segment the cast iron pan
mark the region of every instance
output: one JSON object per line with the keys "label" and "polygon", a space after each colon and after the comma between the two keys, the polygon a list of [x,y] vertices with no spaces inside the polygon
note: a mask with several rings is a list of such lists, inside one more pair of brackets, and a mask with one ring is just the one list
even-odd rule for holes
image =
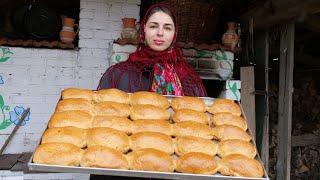
{"label": "cast iron pan", "polygon": [[18,7],[13,11],[12,12],[11,17],[11,21],[12,25],[17,32],[25,33],[24,27],[24,23],[25,13],[27,12],[29,5],[23,5]]}
{"label": "cast iron pan", "polygon": [[29,6],[27,11],[25,14],[24,23],[24,27],[27,33],[34,39],[54,39],[58,37],[61,29],[61,19],[59,15],[53,10],[47,7],[39,5],[34,5],[34,4]]}

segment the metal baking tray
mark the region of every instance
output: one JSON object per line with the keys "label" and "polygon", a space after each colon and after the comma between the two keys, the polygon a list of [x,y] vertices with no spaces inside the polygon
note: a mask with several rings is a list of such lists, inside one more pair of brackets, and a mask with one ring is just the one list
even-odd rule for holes
{"label": "metal baking tray", "polygon": [[[237,180],[246,180],[244,179],[253,180],[269,180],[268,176],[258,153],[257,154],[256,159],[260,162],[263,167],[264,173],[264,178],[253,178],[233,176],[225,176],[218,173],[213,175],[197,174],[182,173],[174,172],[172,173],[166,172],[150,171],[132,170],[110,169],[108,168],[82,167],[68,166],[52,165],[42,164],[33,163],[32,161],[34,154],[34,152],[28,163],[29,170],[33,171],[48,172],[76,173],[92,174],[105,175],[115,176],[138,177],[150,178],[171,179],[190,179],[205,180],[209,179],[220,180],[232,179]],[[216,98],[203,97],[199,97],[205,101],[206,106],[211,106],[215,99]],[[170,102],[174,98],[179,96],[165,95]],[[247,122],[247,120],[242,107],[240,103],[237,103],[241,106],[242,115],[245,119]],[[251,131],[248,126],[248,132],[252,138],[252,135]],[[256,145],[254,139],[252,139],[252,142],[256,148]],[[41,138],[39,142],[40,145]]]}

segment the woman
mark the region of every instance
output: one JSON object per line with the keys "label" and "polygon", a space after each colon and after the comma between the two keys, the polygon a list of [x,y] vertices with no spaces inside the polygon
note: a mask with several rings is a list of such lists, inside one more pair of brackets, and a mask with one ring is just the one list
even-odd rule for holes
{"label": "woman", "polygon": [[141,22],[140,33],[140,42],[135,53],[131,53],[127,61],[119,63],[109,68],[104,74],[99,83],[98,89],[113,88],[117,88],[127,92],[143,91],[152,91],[160,94],[194,96],[206,96],[207,94],[199,76],[187,62],[183,55],[181,50],[176,46],[177,30],[177,24],[176,19],[169,7],[163,4],[155,4],[148,9],[145,16]]}
{"label": "woman", "polygon": [[[132,53],[127,61],[118,63],[107,70],[101,79],[99,84],[98,89],[111,88],[117,88],[127,92],[132,92],[145,90],[152,91],[162,94],[178,95],[197,96],[207,96],[206,92],[200,78],[184,58],[180,49],[174,44],[176,43],[177,29],[175,16],[171,12],[168,6],[163,4],[155,4],[148,9],[145,16],[141,22],[140,33],[140,44],[139,44],[136,52]],[[106,176],[91,175],[91,179],[143,179],[145,178]]]}

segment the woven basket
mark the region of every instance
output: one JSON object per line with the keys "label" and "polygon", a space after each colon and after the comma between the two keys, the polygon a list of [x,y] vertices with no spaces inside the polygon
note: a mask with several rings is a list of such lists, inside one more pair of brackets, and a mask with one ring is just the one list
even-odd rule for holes
{"label": "woven basket", "polygon": [[177,40],[180,42],[186,42],[205,43],[211,41],[216,31],[219,18],[221,2],[222,0],[211,1],[183,0],[166,0],[162,2],[170,5],[175,12],[177,17],[178,25],[178,33]]}

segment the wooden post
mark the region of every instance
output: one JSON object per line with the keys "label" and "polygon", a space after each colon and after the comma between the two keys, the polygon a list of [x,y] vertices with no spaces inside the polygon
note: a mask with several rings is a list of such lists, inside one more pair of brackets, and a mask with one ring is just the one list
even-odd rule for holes
{"label": "wooden post", "polygon": [[293,82],[294,53],[294,34],[295,26],[294,22],[289,22],[288,24],[284,25],[280,35],[280,48],[279,87],[278,115],[278,124],[277,137],[278,141],[277,162],[276,166],[277,168],[277,180],[290,180],[290,171],[291,149],[291,140],[292,118],[292,104]]}
{"label": "wooden post", "polygon": [[269,36],[267,30],[264,35],[264,47],[265,55],[264,53],[265,69],[265,93],[266,91],[265,97],[265,101],[266,105],[265,108],[265,112],[263,126],[262,134],[261,153],[261,158],[263,162],[267,172],[268,174],[269,166]]}
{"label": "wooden post", "polygon": [[268,64],[269,60],[269,40],[268,33],[267,29],[262,31],[255,31],[255,39],[254,43],[255,51],[255,57],[254,55],[256,65],[255,68],[255,100],[256,124],[256,137],[257,147],[261,156],[262,161],[267,171],[268,170],[269,148],[269,115],[268,86],[269,80],[268,76],[269,66]]}
{"label": "wooden post", "polygon": [[241,89],[241,104],[248,121],[248,125],[251,131],[253,136],[254,136],[253,139],[255,139],[256,128],[255,109],[255,96],[254,92],[255,92],[254,68],[253,66],[249,66],[247,67],[241,67],[240,69]]}

